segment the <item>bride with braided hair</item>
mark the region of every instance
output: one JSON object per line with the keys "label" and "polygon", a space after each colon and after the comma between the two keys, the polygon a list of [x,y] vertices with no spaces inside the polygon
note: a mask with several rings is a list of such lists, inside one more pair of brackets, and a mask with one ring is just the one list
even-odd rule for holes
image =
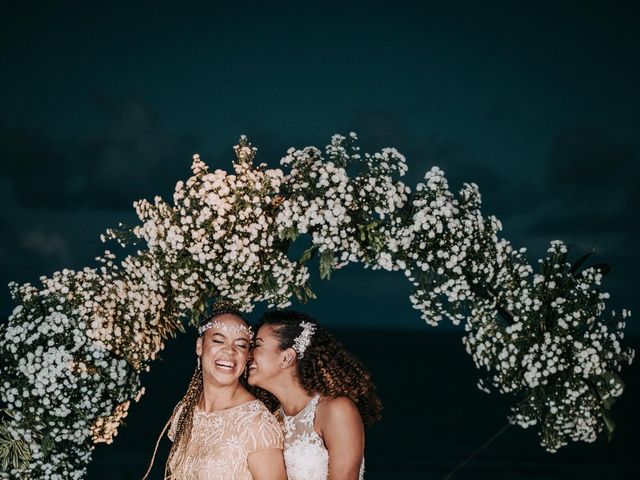
{"label": "bride with braided hair", "polygon": [[371,424],[380,419],[382,406],[369,373],[328,331],[307,315],[293,311],[273,311],[263,314],[256,336],[249,369],[249,384],[270,391],[280,403],[279,416],[285,427],[284,453],[288,480],[356,480],[364,478],[364,424]]}
{"label": "bride with braided hair", "polygon": [[[283,435],[281,426],[276,418],[241,379],[248,361],[253,332],[236,307],[228,302],[219,302],[214,305],[212,313],[199,327],[196,343],[197,365],[186,394],[176,407],[162,434],[169,427],[168,437],[173,441],[165,467],[165,480],[184,480],[188,479],[209,480],[285,480],[286,476],[283,454]],[[153,460],[144,478],[148,477],[153,464]]]}

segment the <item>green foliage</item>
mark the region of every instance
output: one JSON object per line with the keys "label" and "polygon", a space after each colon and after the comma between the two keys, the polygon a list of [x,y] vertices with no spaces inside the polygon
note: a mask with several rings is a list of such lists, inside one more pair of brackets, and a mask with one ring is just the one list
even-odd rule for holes
{"label": "green foliage", "polygon": [[335,258],[332,252],[326,250],[321,252],[320,259],[320,273],[321,279],[330,279],[331,273],[335,268],[336,262]]}
{"label": "green foliage", "polygon": [[8,471],[12,469],[22,469],[27,467],[31,458],[31,454],[29,450],[28,443],[23,439],[13,437],[9,429],[5,423],[0,423],[0,466],[3,471]]}

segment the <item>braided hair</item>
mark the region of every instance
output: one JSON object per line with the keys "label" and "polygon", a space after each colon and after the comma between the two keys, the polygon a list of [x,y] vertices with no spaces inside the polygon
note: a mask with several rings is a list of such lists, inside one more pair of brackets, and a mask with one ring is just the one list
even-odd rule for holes
{"label": "braided hair", "polygon": [[296,370],[298,380],[309,396],[317,393],[331,397],[345,396],[351,399],[357,407],[365,424],[370,425],[381,419],[382,404],[378,397],[370,374],[358,360],[348,352],[336,338],[312,318],[302,313],[294,311],[273,311],[264,313],[258,325],[270,325],[279,341],[280,349],[294,348],[295,341],[303,332],[303,321],[315,325],[315,331],[302,355],[298,355]]}
{"label": "braided hair", "polygon": [[172,445],[167,460],[165,467],[165,480],[171,479],[170,463],[177,454],[180,460],[185,454],[189,440],[190,440],[193,423],[193,416],[195,408],[199,400],[203,390],[203,380],[201,363],[198,361],[197,365],[185,394],[174,410],[172,418],[178,414],[176,429]]}
{"label": "braided hair", "polygon": [[[172,417],[178,415],[174,439],[167,460],[165,467],[165,479],[171,479],[170,464],[176,455],[180,462],[186,452],[187,446],[191,438],[191,434],[193,425],[193,415],[197,404],[203,392],[203,378],[201,362],[198,361],[185,395],[175,408]],[[210,315],[201,322],[202,326],[217,317],[226,314],[231,314],[243,320],[248,325],[241,312],[233,303],[225,301],[219,301],[214,304]],[[204,332],[198,335],[203,336]]]}

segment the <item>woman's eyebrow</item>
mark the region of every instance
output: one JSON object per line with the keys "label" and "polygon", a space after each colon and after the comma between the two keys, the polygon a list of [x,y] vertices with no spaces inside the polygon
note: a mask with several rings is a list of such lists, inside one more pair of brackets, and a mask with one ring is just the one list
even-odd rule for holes
{"label": "woman's eyebrow", "polygon": [[213,332],[211,336],[213,336],[217,335],[221,336],[226,339],[227,338],[223,333],[219,332]]}

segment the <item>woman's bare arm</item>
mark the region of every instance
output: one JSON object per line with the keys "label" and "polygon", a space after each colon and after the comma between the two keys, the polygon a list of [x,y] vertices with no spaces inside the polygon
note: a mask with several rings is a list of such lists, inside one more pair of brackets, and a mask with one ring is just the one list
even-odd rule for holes
{"label": "woman's bare arm", "polygon": [[329,473],[328,480],[358,480],[360,468],[364,453],[364,429],[361,417],[355,404],[348,397],[339,397],[334,399],[329,398],[320,403],[316,411],[316,427],[323,438],[324,442],[329,454]]}
{"label": "woman's bare arm", "polygon": [[254,480],[285,480],[287,479],[282,448],[270,448],[253,452],[248,457],[248,466]]}

